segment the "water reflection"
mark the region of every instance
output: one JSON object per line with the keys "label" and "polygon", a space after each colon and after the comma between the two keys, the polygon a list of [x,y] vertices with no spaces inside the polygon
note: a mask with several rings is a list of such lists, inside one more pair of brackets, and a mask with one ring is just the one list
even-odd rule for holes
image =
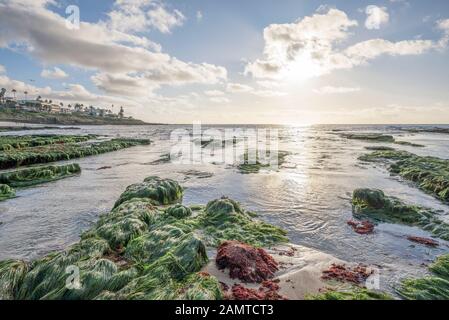
{"label": "water reflection", "polygon": [[[430,262],[435,256],[448,251],[447,243],[435,249],[413,244],[406,239],[406,235],[430,236],[425,232],[416,228],[385,224],[379,226],[374,235],[360,236],[345,224],[352,217],[350,200],[352,191],[360,187],[379,188],[406,201],[441,210],[443,215],[447,214],[449,208],[430,196],[390,175],[383,167],[360,164],[356,157],[366,152],[367,142],[343,139],[335,133],[335,129],[352,131],[385,132],[398,136],[401,140],[424,144],[427,148],[415,148],[407,146],[394,146],[422,155],[448,157],[449,135],[417,133],[405,133],[394,127],[334,127],[324,126],[280,129],[280,150],[292,152],[282,170],[261,172],[253,175],[241,175],[235,169],[225,165],[204,164],[200,165],[184,165],[169,163],[154,165],[149,164],[170,151],[170,131],[181,126],[99,127],[83,126],[80,130],[73,131],[65,130],[37,131],[32,133],[77,134],[94,134],[114,136],[149,138],[155,142],[150,146],[141,146],[103,155],[76,160],[83,167],[81,176],[18,191],[18,198],[0,203],[0,259],[14,258],[34,259],[54,250],[59,250],[78,240],[80,234],[94,223],[100,214],[107,213],[126,186],[140,181],[152,174],[181,181],[186,188],[185,204],[204,204],[211,200],[224,195],[234,198],[250,209],[259,212],[260,218],[287,229],[292,242],[321,250],[345,260],[373,264],[381,266],[382,288],[389,289],[398,278],[408,275],[422,275],[427,269],[421,264]],[[185,173],[191,170],[212,173],[212,177],[200,179],[194,176],[187,178]],[[97,170],[102,167],[111,167],[101,170]]]}

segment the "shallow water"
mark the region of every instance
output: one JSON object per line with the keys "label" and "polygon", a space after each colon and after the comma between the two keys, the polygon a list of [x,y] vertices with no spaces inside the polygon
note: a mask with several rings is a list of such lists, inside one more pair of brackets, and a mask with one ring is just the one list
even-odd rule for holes
{"label": "shallow water", "polygon": [[[368,151],[363,148],[376,143],[341,138],[335,130],[389,133],[397,139],[427,145],[423,148],[395,145],[391,146],[418,154],[449,158],[449,134],[409,133],[399,130],[397,126],[338,126],[280,127],[280,150],[291,151],[286,167],[276,171],[268,171],[250,175],[243,175],[225,165],[185,165],[169,163],[156,165],[149,164],[170,150],[170,131],[183,126],[138,126],[134,127],[90,126],[81,126],[81,130],[58,130],[15,132],[11,134],[93,134],[128,137],[149,138],[154,141],[151,146],[141,146],[93,157],[73,160],[82,166],[82,175],[18,191],[17,198],[0,203],[0,259],[17,258],[29,260],[40,257],[51,251],[60,250],[77,241],[80,234],[94,224],[100,214],[107,213],[126,186],[141,181],[147,176],[155,175],[180,181],[186,189],[184,204],[205,204],[209,201],[225,195],[239,201],[247,208],[259,213],[261,219],[280,226],[288,231],[291,242],[320,250],[347,261],[377,265],[380,269],[382,289],[389,290],[402,277],[423,275],[426,271],[426,265],[436,256],[449,251],[448,243],[441,241],[442,245],[438,248],[430,248],[409,242],[407,235],[431,236],[420,229],[390,224],[380,224],[373,235],[362,236],[355,233],[346,223],[352,216],[350,199],[353,189],[363,187],[378,188],[405,201],[440,210],[441,218],[449,221],[449,207],[404,181],[390,175],[382,165],[364,164],[357,160],[358,156]],[[203,179],[184,175],[189,169],[213,173],[212,177]],[[96,170],[109,165],[110,169]]]}

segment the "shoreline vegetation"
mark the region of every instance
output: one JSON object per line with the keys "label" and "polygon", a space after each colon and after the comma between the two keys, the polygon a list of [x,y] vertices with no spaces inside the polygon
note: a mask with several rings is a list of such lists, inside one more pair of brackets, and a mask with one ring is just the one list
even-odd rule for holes
{"label": "shoreline vegetation", "polygon": [[[301,297],[311,299],[394,299],[385,293],[371,291],[363,287],[362,282],[373,272],[364,266],[350,267],[331,256],[306,248],[288,244],[286,232],[279,228],[256,219],[256,214],[245,210],[239,203],[225,197],[211,201],[205,206],[182,206],[183,189],[176,181],[149,176],[143,182],[129,186],[119,198],[110,213],[102,216],[92,228],[81,235],[80,241],[62,252],[56,252],[31,262],[8,260],[0,262],[0,299],[28,299],[109,300],[113,299],[134,300],[148,299],[153,300],[220,300],[224,299],[241,300],[268,299],[273,300]],[[71,283],[72,289],[66,286],[67,268],[80,268],[80,283]],[[302,283],[307,278],[307,284]]]}
{"label": "shoreline vegetation", "polygon": [[[31,262],[16,260],[0,261],[0,299],[97,300],[272,300],[295,299],[326,300],[376,300],[411,299],[449,299],[449,255],[441,255],[429,267],[430,275],[422,278],[402,278],[394,288],[395,296],[385,292],[366,289],[366,282],[374,271],[369,266],[346,262],[319,251],[289,243],[286,231],[257,219],[257,213],[246,210],[237,202],[226,197],[210,201],[207,205],[182,205],[184,189],[177,181],[151,176],[141,182],[129,186],[116,201],[110,213],[101,216],[95,224],[81,235],[79,242],[60,252],[54,252]],[[0,168],[12,168],[88,156],[134,146],[150,144],[150,140],[134,139],[114,139],[100,142],[95,135],[80,136],[36,135],[32,136],[0,136]],[[440,219],[438,213],[426,208],[408,204],[377,189],[355,189],[352,198],[353,219],[347,223],[361,236],[373,233],[378,223],[392,223],[418,227],[443,240],[449,240],[449,225]],[[449,202],[449,160],[432,157],[422,157],[411,153],[380,145],[364,147],[372,152],[359,157],[360,161],[386,163],[391,174],[399,176],[444,202]],[[60,166],[39,166],[0,172],[0,201],[15,197],[15,189],[73,176],[81,172],[79,165],[74,163]],[[393,136],[362,134],[347,139],[415,145],[396,141]],[[245,153],[243,167],[238,167],[240,173],[257,173],[266,167],[258,161],[253,165],[246,163],[249,155]],[[410,236],[407,240],[431,247],[439,246],[438,242],[432,239]],[[67,284],[68,268],[75,268],[80,271],[80,281]],[[282,165],[289,153],[281,151],[277,162]],[[163,155],[151,165],[163,164],[168,160],[167,155]]]}
{"label": "shoreline vegetation", "polygon": [[0,126],[0,133],[3,132],[25,131],[42,130],[79,130],[82,128],[76,127],[67,127],[47,126],[38,126],[34,127],[28,126]]}
{"label": "shoreline vegetation", "polygon": [[152,142],[147,139],[136,139],[120,138],[103,141],[98,141],[99,137],[95,135],[29,135],[25,136],[0,136],[0,170],[5,170],[0,172],[0,201],[4,201],[15,197],[15,192],[14,188],[25,188],[40,184],[75,176],[81,174],[81,167],[76,163],[60,165],[41,165],[50,162],[63,161],[115,151],[122,149],[140,145],[147,145]]}
{"label": "shoreline vegetation", "polygon": [[83,114],[76,114],[78,113],[68,114],[58,113],[58,114],[42,112],[31,112],[15,110],[0,109],[0,122],[14,122],[34,124],[63,125],[151,125],[159,125],[155,123],[147,123],[141,120],[129,118],[120,118],[96,117]]}
{"label": "shoreline vegetation", "polygon": [[409,142],[405,141],[399,141],[395,139],[392,135],[379,134],[375,133],[359,133],[355,134],[343,133],[339,133],[340,136],[348,139],[355,140],[361,140],[373,142],[379,142],[390,143],[407,146],[418,147],[426,147],[423,145]]}
{"label": "shoreline vegetation", "polygon": [[81,173],[81,169],[79,165],[75,163],[71,164],[58,166],[43,166],[5,172],[0,172],[0,184],[7,185],[12,188],[23,188],[58,180],[77,175]]}
{"label": "shoreline vegetation", "polygon": [[425,157],[416,155],[407,151],[391,150],[384,150],[380,151],[375,151],[371,153],[360,156],[359,160],[366,162],[387,162],[389,172],[393,175],[398,175],[404,179],[414,183],[421,189],[444,202],[449,202],[449,160],[429,156]]}
{"label": "shoreline vegetation", "polygon": [[8,169],[15,168],[27,165],[40,164],[65,160],[80,158],[109,152],[140,145],[147,145],[152,142],[147,139],[141,139],[119,138],[98,142],[88,142],[97,137],[91,136],[49,136],[42,138],[42,136],[29,136],[17,138],[18,143],[10,143],[16,138],[6,137],[0,137],[0,145],[4,149],[0,153],[0,169]]}

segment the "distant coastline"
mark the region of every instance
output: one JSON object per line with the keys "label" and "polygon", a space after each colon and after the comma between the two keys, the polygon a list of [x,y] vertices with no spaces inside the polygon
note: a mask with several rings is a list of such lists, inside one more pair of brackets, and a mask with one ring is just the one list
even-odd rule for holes
{"label": "distant coastline", "polygon": [[157,123],[148,123],[138,119],[126,118],[121,119],[119,118],[95,117],[81,114],[53,114],[41,112],[29,112],[14,110],[0,110],[0,121],[7,122],[14,122],[36,124],[69,125],[162,125]]}

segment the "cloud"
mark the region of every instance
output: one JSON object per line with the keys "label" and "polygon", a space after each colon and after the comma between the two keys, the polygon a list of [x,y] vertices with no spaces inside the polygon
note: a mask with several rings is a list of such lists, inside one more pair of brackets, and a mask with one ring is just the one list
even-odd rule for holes
{"label": "cloud", "polygon": [[[95,84],[107,93],[132,92],[132,83],[136,91],[147,92],[162,85],[178,85],[192,83],[201,83],[214,84],[227,78],[227,72],[225,68],[205,63],[199,64],[181,61],[167,54],[157,51],[158,47],[148,39],[108,28],[108,23],[101,21],[97,23],[81,22],[80,30],[70,30],[65,27],[65,18],[43,7],[36,6],[30,7],[14,2],[9,2],[0,5],[0,47],[13,48],[18,44],[31,55],[39,59],[46,64],[64,64],[98,71],[93,78]],[[126,8],[136,6],[147,5],[153,1],[147,0],[118,0],[116,4]],[[122,30],[139,29],[136,26]]]}
{"label": "cloud", "polygon": [[314,90],[315,93],[320,94],[340,94],[357,92],[361,90],[359,87],[340,87],[326,86],[318,89]]}
{"label": "cloud", "polygon": [[166,9],[164,5],[154,0],[117,0],[114,5],[114,10],[108,13],[109,21],[107,22],[110,28],[124,32],[143,32],[150,28],[156,29],[163,33],[170,33],[174,27],[182,26],[183,22],[185,21],[185,17],[178,9],[171,12]]}
{"label": "cloud", "polygon": [[204,93],[206,96],[213,97],[223,96],[225,93],[219,90],[207,90],[209,91],[205,91]]}
{"label": "cloud", "polygon": [[0,74],[2,74],[6,73],[6,68],[2,65],[0,65]]}
{"label": "cloud", "polygon": [[367,16],[365,23],[365,27],[370,30],[375,29],[380,29],[381,25],[388,23],[389,19],[389,14],[386,7],[379,7],[374,5],[370,5],[366,7],[365,12]]}
{"label": "cloud", "polygon": [[227,86],[227,91],[233,93],[240,93],[251,92],[254,90],[253,87],[246,85],[238,83],[228,83]]}
{"label": "cloud", "polygon": [[185,20],[185,16],[178,10],[174,10],[173,12],[168,12],[163,6],[158,6],[158,7],[148,12],[149,21],[149,25],[157,29],[163,33],[170,33],[172,28],[177,26],[181,26]]}
{"label": "cloud", "polygon": [[357,26],[357,22],[348,18],[347,14],[337,9],[329,9],[328,13],[308,16],[289,24],[272,24],[264,29],[264,38],[265,42],[263,57],[247,64],[245,68],[245,74],[260,79],[281,82],[297,83],[303,80],[328,74],[335,70],[352,68],[367,63],[371,60],[383,55],[399,56],[406,55],[418,55],[437,48],[446,47],[449,39],[449,32],[445,21],[440,24],[440,29],[445,31],[445,36],[439,43],[429,40],[407,40],[395,42],[383,39],[373,39],[357,43],[344,49],[343,43],[350,35],[349,28]]}
{"label": "cloud", "polygon": [[52,68],[54,69],[44,69],[41,73],[41,77],[49,79],[63,79],[68,77],[68,74],[64,71],[61,69],[57,67]]}
{"label": "cloud", "polygon": [[229,103],[230,101],[231,100],[225,97],[213,97],[209,99],[211,102],[216,103]]}

